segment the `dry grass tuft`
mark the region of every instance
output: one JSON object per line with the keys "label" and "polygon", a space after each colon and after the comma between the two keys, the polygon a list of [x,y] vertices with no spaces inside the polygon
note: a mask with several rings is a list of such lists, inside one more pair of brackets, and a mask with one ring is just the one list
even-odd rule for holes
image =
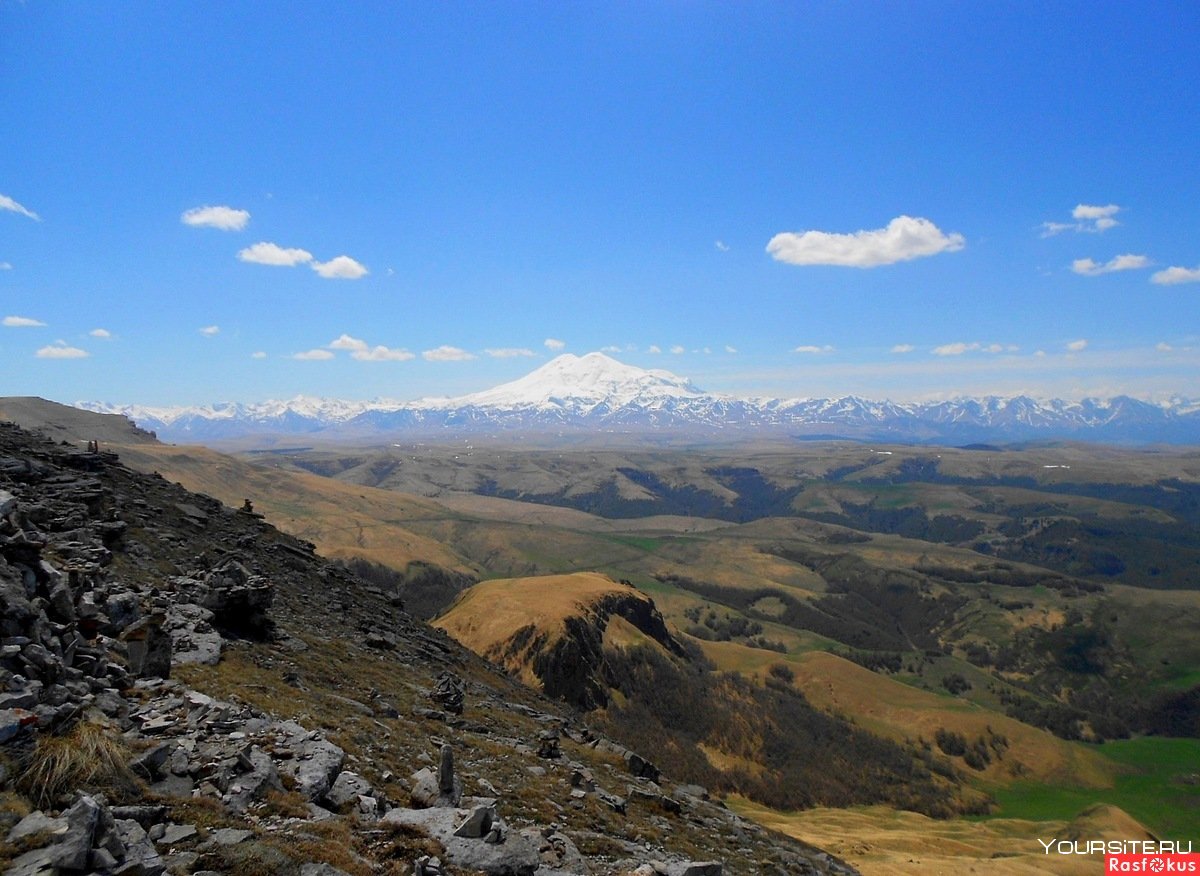
{"label": "dry grass tuft", "polygon": [[32,808],[26,798],[9,791],[0,792],[0,826],[4,826],[5,833],[8,827],[16,823],[31,812]]}
{"label": "dry grass tuft", "polygon": [[265,815],[275,815],[287,818],[300,818],[305,819],[309,817],[308,799],[294,791],[269,791],[266,795],[259,813]]}
{"label": "dry grass tuft", "polygon": [[28,796],[37,807],[46,808],[82,790],[103,793],[112,803],[128,799],[139,793],[138,781],[127,765],[130,753],[117,731],[111,724],[85,720],[78,723],[64,735],[40,735],[32,752],[21,766],[16,782],[17,789]]}
{"label": "dry grass tuft", "polygon": [[406,876],[411,872],[412,862],[422,856],[444,856],[445,848],[441,843],[426,836],[415,828],[405,825],[391,825],[389,829],[371,850],[376,857],[384,862],[382,871],[388,876]]}
{"label": "dry grass tuft", "polygon": [[220,847],[200,860],[208,866],[236,876],[298,876],[300,869],[299,861],[275,846],[264,841],[253,840],[233,845]]}
{"label": "dry grass tuft", "polygon": [[146,796],[147,802],[157,803],[167,806],[171,814],[171,819],[176,822],[194,824],[203,831],[214,830],[219,828],[240,826],[224,807],[218,799],[206,796],[183,798],[166,795],[158,795],[151,793]]}
{"label": "dry grass tuft", "polygon": [[[24,797],[10,791],[0,792],[0,837],[4,836],[13,826],[32,811],[32,807]],[[45,837],[41,834],[36,834],[16,842],[0,842],[0,873],[7,873],[12,861],[25,852],[44,844]]]}

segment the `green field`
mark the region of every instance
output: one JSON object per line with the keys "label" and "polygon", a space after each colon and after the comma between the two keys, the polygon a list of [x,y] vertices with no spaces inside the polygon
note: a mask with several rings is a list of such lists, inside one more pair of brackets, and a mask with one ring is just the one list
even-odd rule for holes
{"label": "green field", "polygon": [[1020,782],[991,791],[999,807],[992,817],[1038,820],[1069,820],[1091,805],[1101,802],[1119,806],[1162,839],[1200,841],[1200,740],[1154,737],[1109,742],[1095,747],[1104,756],[1127,769],[1116,777],[1113,788],[1102,790],[1051,786],[1039,783]]}

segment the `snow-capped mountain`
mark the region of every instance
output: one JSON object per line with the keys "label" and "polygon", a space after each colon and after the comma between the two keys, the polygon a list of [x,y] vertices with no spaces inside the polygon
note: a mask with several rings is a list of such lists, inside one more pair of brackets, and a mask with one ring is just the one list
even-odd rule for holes
{"label": "snow-capped mountain", "polygon": [[599,352],[580,356],[565,353],[520,379],[487,390],[454,398],[428,398],[410,402],[379,400],[360,402],[299,396],[289,400],[247,404],[224,403],[198,407],[158,408],[80,402],[77,406],[88,410],[123,414],[168,441],[212,441],[250,435],[308,435],[328,440],[489,433],[608,433],[734,438],[740,433],[857,438],[875,440],[959,443],[1061,438],[1127,443],[1200,443],[1200,404],[1185,399],[1161,406],[1123,396],[1107,400],[1037,400],[1026,396],[970,398],[932,403],[872,401],[850,396],[834,399],[743,399],[707,393],[671,372],[630,367]]}
{"label": "snow-capped mountain", "polygon": [[601,405],[617,408],[640,403],[703,398],[707,395],[685,379],[663,370],[645,370],[623,364],[601,353],[592,353],[581,357],[570,354],[561,355],[522,378],[478,393],[445,400],[431,399],[416,403],[431,409],[474,407],[590,410]]}

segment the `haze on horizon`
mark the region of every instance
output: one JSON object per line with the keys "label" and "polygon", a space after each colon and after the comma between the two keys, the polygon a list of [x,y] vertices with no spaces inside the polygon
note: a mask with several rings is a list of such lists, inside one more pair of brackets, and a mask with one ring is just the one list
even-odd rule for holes
{"label": "haze on horizon", "polygon": [[913,400],[970,395],[1200,397],[1200,167],[1196,165],[1199,8],[1183,2],[991,8],[927,1],[888,11],[876,5],[373,5],[344,9],[304,3],[188,8],[139,2],[107,7],[0,1],[0,96],[10,121],[0,131],[0,352],[7,368],[0,394],[169,405],[309,396],[410,399],[473,393],[519,377],[562,352],[604,351],[636,367],[670,370],[711,391],[741,396],[844,396]]}

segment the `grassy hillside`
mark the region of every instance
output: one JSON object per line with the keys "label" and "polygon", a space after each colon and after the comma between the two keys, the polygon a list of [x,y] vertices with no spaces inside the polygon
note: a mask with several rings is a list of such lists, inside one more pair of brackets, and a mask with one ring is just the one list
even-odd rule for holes
{"label": "grassy hillside", "polygon": [[[662,733],[675,700],[641,696],[655,685],[688,694],[684,704],[712,700],[734,731],[698,724],[663,749],[672,764],[726,790],[745,789],[785,807],[787,796],[768,787],[761,719],[766,711],[802,708],[851,719],[859,731],[951,765],[958,780],[995,800],[994,816],[1037,818],[1064,825],[1090,804],[1109,801],[1160,832],[1194,811],[1195,786],[1164,780],[1148,763],[1176,743],[1143,733],[1197,736],[1200,599],[1194,553],[1200,455],[1190,451],[1134,452],[1070,446],[994,452],[808,444],[793,451],[734,454],[573,453],[394,449],[386,466],[346,452],[299,460],[271,453],[239,467],[182,447],[144,453],[137,462],[236,504],[248,495],[274,521],[342,556],[363,555],[400,569],[417,559],[481,577],[507,579],[595,572],[628,581],[652,597],[681,642],[694,641],[713,666],[688,675],[635,627],[615,618],[598,637],[611,674],[642,678],[637,686],[610,685],[600,721]],[[509,627],[579,604],[561,596],[521,603],[516,582],[476,606],[518,605]],[[1005,822],[988,824],[975,848],[1005,850],[1024,835]],[[1141,745],[1155,753],[1133,772],[1112,753]],[[423,492],[433,500],[357,484],[361,480]],[[908,848],[891,827],[879,825],[878,840]],[[912,830],[943,837],[943,829],[912,822]],[[787,782],[820,787],[816,779],[793,775]],[[1133,733],[1129,741],[1086,744]],[[509,668],[527,673],[522,657]]]}
{"label": "grassy hillside", "polygon": [[698,652],[679,645],[646,595],[598,574],[589,573],[486,581],[465,592],[435,625],[527,682],[591,711],[600,726],[616,728],[636,745],[656,752],[655,760],[671,774],[701,780],[714,789],[737,790],[775,806],[883,802],[943,815],[982,805],[982,796],[964,791],[947,759],[900,739],[886,740],[814,708],[800,690],[775,678],[761,686],[737,673],[719,672]]}
{"label": "grassy hillside", "polygon": [[453,514],[437,504],[417,497],[349,485],[305,473],[279,472],[196,446],[152,445],[118,446],[122,461],[142,471],[154,471],[192,490],[210,495],[237,508],[250,498],[255,510],[265,514],[271,522],[290,533],[313,542],[328,557],[362,556],[400,570],[416,559],[461,571],[472,571],[470,565],[441,542],[415,532],[410,526],[413,522],[453,518]]}

